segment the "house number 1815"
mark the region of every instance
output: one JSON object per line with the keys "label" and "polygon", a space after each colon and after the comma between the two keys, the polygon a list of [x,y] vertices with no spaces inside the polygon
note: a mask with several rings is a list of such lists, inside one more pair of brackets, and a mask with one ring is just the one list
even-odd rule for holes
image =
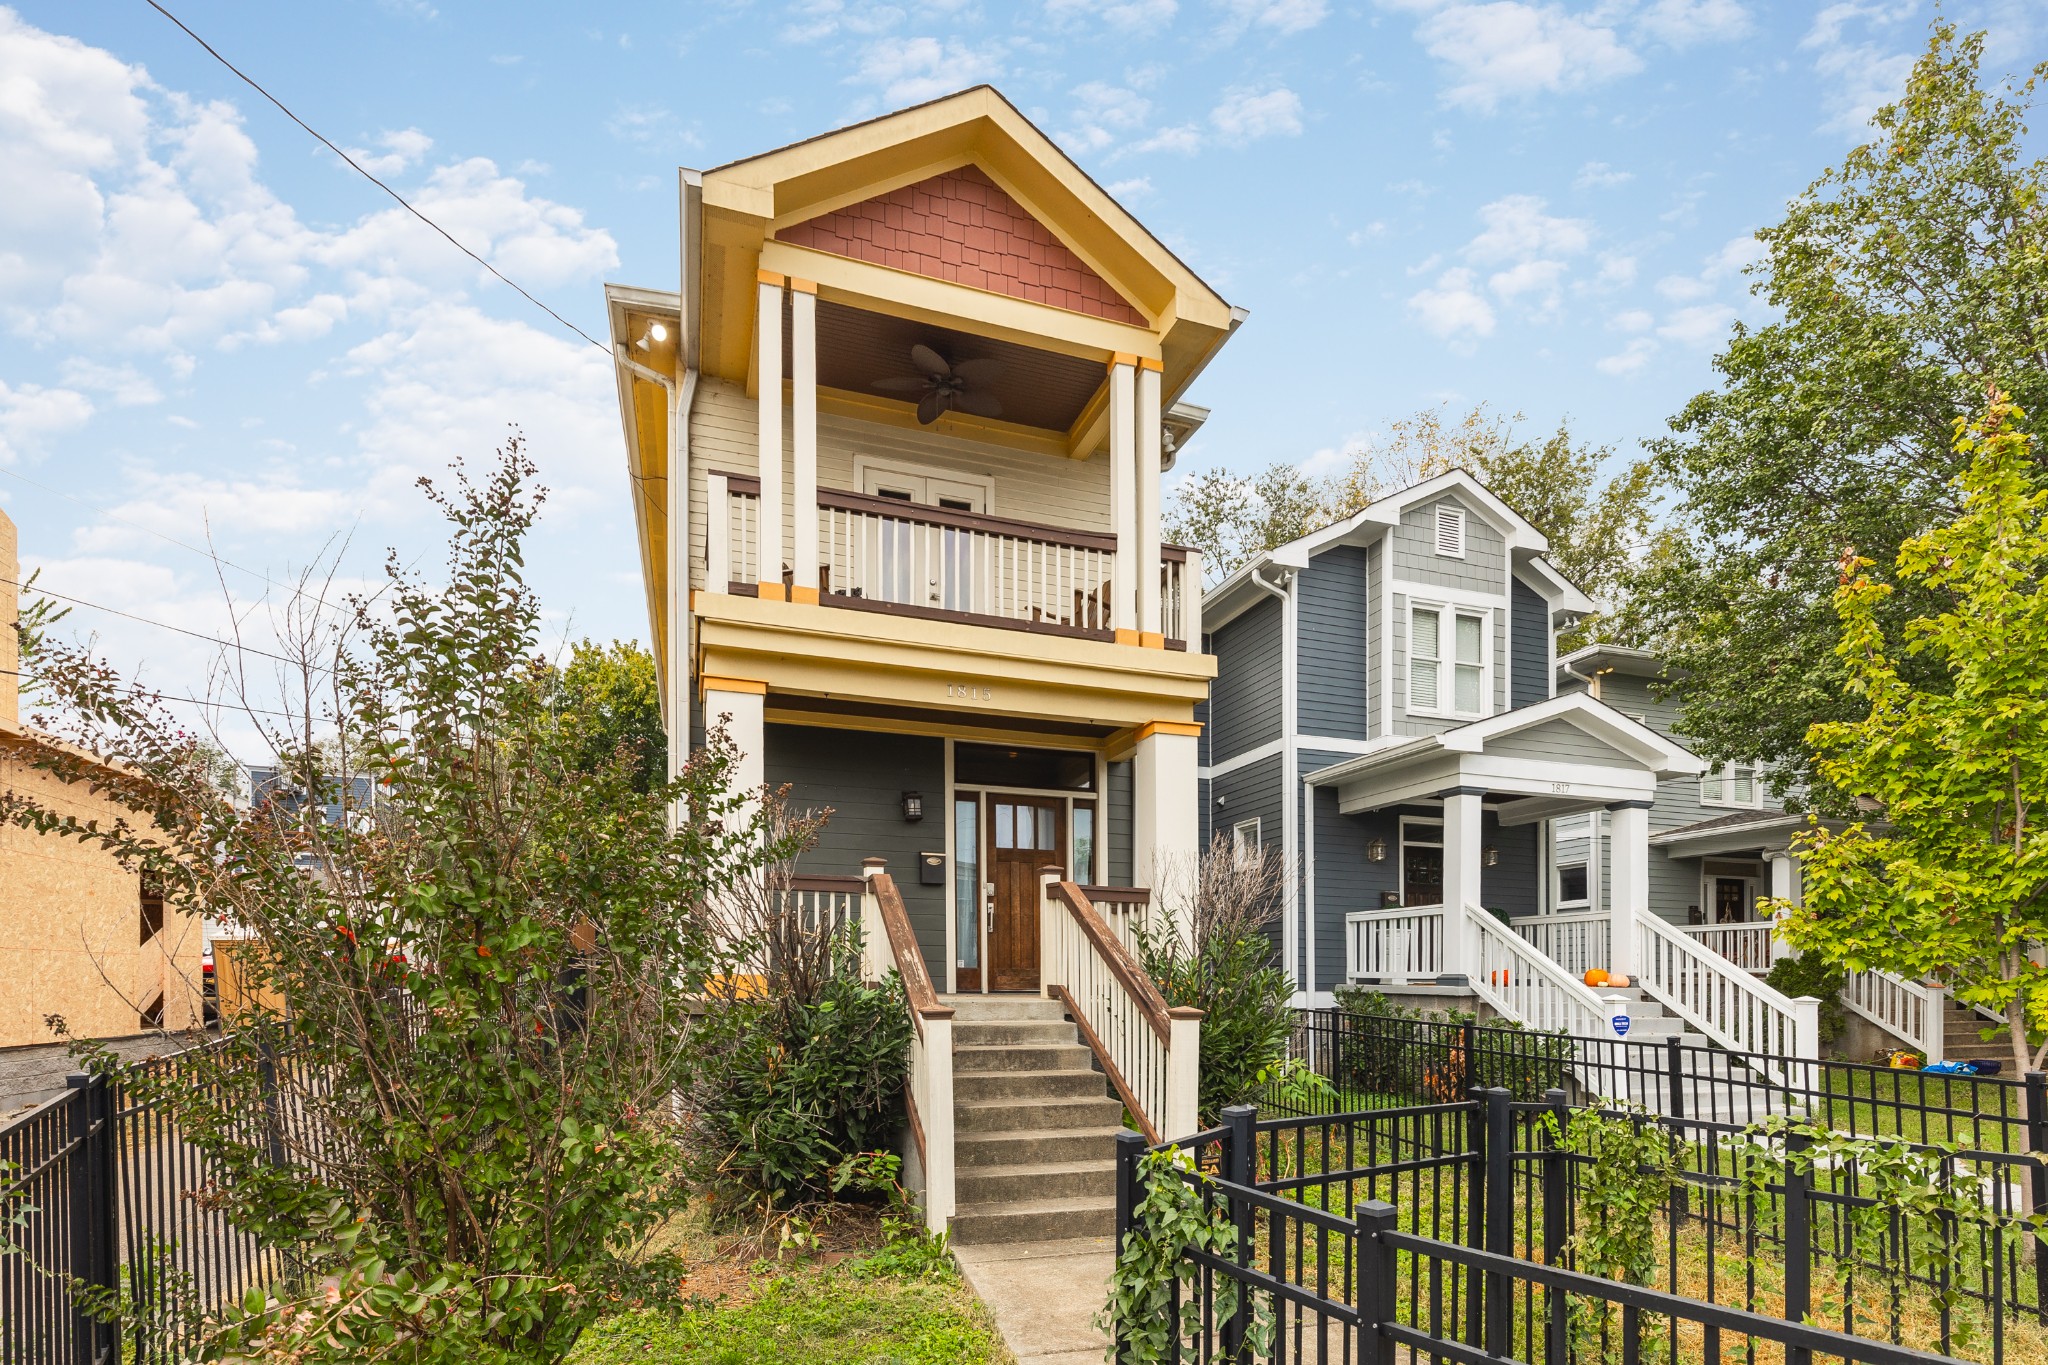
{"label": "house number 1815", "polygon": [[947,697],[987,702],[993,700],[992,689],[988,687],[969,683],[947,683]]}

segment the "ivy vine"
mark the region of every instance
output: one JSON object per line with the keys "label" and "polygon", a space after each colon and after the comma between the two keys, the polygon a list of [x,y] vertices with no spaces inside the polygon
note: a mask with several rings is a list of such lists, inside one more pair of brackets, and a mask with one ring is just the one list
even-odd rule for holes
{"label": "ivy vine", "polygon": [[[1114,1342],[1121,1331],[1125,1354],[1118,1357],[1113,1344],[1109,1357],[1135,1365],[1155,1365],[1176,1357],[1199,1358],[1204,1316],[1195,1287],[1200,1268],[1184,1253],[1192,1249],[1235,1260],[1238,1235],[1221,1201],[1207,1207],[1202,1191],[1214,1181],[1197,1171],[1190,1155],[1177,1147],[1147,1153],[1140,1161],[1138,1185],[1142,1193],[1112,1270],[1109,1301],[1094,1325]],[[1269,1355],[1276,1327],[1272,1304],[1254,1295],[1245,1339],[1255,1359]],[[1213,1277],[1213,1321],[1220,1324],[1237,1313],[1243,1288],[1235,1278],[1220,1274]],[[1175,1284],[1183,1287],[1178,1315],[1172,1311]]]}
{"label": "ivy vine", "polygon": [[[1618,1114],[1595,1109],[1575,1110],[1562,1124],[1556,1113],[1546,1113],[1542,1120],[1559,1146],[1582,1159],[1579,1202],[1569,1245],[1575,1267],[1582,1272],[1640,1287],[1650,1284],[1657,1268],[1658,1226],[1679,1176],[1671,1138],[1650,1112],[1637,1106]],[[1570,1299],[1570,1320],[1579,1359],[1604,1360],[1616,1338],[1611,1325],[1618,1311],[1611,1302]],[[1659,1320],[1646,1314],[1643,1325],[1643,1342],[1652,1341]]]}

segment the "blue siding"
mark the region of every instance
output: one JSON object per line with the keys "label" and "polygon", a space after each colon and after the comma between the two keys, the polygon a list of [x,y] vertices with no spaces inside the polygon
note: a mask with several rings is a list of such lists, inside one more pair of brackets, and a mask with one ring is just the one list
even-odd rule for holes
{"label": "blue siding", "polygon": [[1550,697],[1549,608],[1544,599],[1517,577],[1512,583],[1511,620],[1512,663],[1510,708],[1520,708],[1546,700]]}
{"label": "blue siding", "polygon": [[1303,734],[1359,739],[1369,738],[1369,677],[1372,649],[1368,608],[1371,600],[1368,558],[1361,547],[1336,546],[1317,554],[1298,582],[1298,723]]}
{"label": "blue siding", "polygon": [[1482,843],[1498,850],[1498,864],[1481,869],[1481,897],[1484,908],[1500,908],[1517,917],[1538,913],[1540,899],[1538,893],[1540,824],[1501,827],[1496,813],[1488,811],[1482,817]]}
{"label": "blue siding", "polygon": [[1221,762],[1238,753],[1281,737],[1283,619],[1280,601],[1268,597],[1211,634],[1211,651],[1218,659],[1218,675],[1211,690],[1213,725],[1211,763]]}
{"label": "blue siding", "polygon": [[[1285,800],[1282,757],[1274,754],[1211,779],[1211,812],[1217,834],[1229,839],[1237,823],[1254,818],[1260,820],[1260,846],[1276,861],[1284,855],[1284,833],[1282,821]],[[1281,926],[1276,922],[1271,931],[1276,948],[1280,942]]]}
{"label": "blue siding", "polygon": [[1134,791],[1132,765],[1128,760],[1109,764],[1107,768],[1107,855],[1109,885],[1132,886],[1134,876]]}
{"label": "blue siding", "polygon": [[[1345,917],[1350,913],[1379,907],[1383,893],[1399,891],[1399,866],[1396,858],[1397,832],[1394,815],[1385,811],[1355,815],[1340,815],[1335,788],[1308,788],[1313,804],[1315,902],[1310,915],[1316,989],[1324,992],[1345,981]],[[1304,773],[1339,760],[1346,755],[1307,753],[1301,755]],[[1376,864],[1367,858],[1367,846],[1373,838],[1385,839],[1389,852],[1384,860]]]}

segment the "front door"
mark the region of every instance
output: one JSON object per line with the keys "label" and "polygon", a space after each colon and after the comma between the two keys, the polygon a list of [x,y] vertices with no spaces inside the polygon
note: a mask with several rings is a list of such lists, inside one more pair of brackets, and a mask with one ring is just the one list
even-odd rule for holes
{"label": "front door", "polygon": [[991,794],[988,798],[988,879],[993,887],[992,921],[988,938],[989,987],[998,991],[1029,991],[1039,987],[1039,868],[1049,864],[1066,867],[1064,802],[1058,799]]}
{"label": "front door", "polygon": [[1403,905],[1408,906],[1439,906],[1443,899],[1443,849],[1437,845],[1404,844],[1402,852],[1402,875]]}
{"label": "front door", "polygon": [[1747,878],[1715,877],[1713,883],[1713,923],[1718,924],[1733,924],[1746,922],[1749,917],[1749,895]]}

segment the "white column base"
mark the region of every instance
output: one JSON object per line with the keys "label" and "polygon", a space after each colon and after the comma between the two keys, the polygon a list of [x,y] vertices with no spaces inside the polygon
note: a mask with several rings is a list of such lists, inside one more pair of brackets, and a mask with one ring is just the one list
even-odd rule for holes
{"label": "white column base", "polygon": [[[1148,726],[1142,731],[1133,755],[1133,876],[1137,885],[1153,889],[1155,909],[1163,904],[1162,891],[1188,892],[1193,890],[1199,859],[1198,739],[1194,734],[1170,733]],[[1184,896],[1177,894],[1169,900],[1182,900]]]}

